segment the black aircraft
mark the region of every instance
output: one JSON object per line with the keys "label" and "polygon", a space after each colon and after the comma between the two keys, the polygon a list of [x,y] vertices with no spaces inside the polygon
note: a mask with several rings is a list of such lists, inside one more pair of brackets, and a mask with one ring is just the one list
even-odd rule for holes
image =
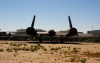
{"label": "black aircraft", "polygon": [[34,14],[33,20],[30,28],[29,26],[26,30],[26,33],[29,35],[36,37],[38,34],[40,37],[39,41],[41,42],[41,36],[45,34],[50,36],[52,38],[54,36],[64,36],[68,37],[78,35],[77,29],[73,27],[71,21],[70,16],[68,16],[70,28],[66,33],[60,32],[56,32],[53,30],[51,30],[47,32],[37,32],[35,28],[34,27],[35,20],[35,16]]}

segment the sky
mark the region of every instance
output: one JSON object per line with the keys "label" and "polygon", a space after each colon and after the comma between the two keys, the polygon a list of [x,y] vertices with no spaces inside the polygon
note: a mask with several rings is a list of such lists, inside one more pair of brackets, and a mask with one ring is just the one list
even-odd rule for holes
{"label": "sky", "polygon": [[80,32],[88,33],[86,32],[93,29],[94,30],[100,30],[100,0],[0,0],[0,29],[1,29],[0,31],[16,31],[18,29],[26,29],[31,26],[32,20],[35,14],[36,18],[35,21],[34,28],[39,29],[47,30],[47,31],[51,29],[54,29],[56,31],[63,30],[67,30],[69,29],[69,25],[68,16],[70,15],[73,26],[73,27],[78,28],[76,29]]}

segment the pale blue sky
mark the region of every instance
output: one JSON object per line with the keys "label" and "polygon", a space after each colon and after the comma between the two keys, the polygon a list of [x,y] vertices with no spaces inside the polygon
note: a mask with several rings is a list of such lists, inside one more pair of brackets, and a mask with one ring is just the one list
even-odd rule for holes
{"label": "pale blue sky", "polygon": [[37,29],[43,29],[48,31],[50,29],[54,29],[56,31],[62,30],[66,30],[70,28],[69,27],[68,16],[70,15],[72,21],[73,27],[77,28],[79,32],[84,32],[85,34],[88,30],[92,30],[92,25],[94,30],[100,29],[100,0],[0,0],[0,27],[1,31],[16,31],[18,29],[22,29],[20,28],[24,29],[32,25],[31,24],[34,14],[35,16],[36,14],[35,27]]}

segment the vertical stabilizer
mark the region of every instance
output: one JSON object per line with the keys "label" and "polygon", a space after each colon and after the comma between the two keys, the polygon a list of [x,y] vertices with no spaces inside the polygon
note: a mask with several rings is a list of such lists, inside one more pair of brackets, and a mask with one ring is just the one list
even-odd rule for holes
{"label": "vertical stabilizer", "polygon": [[72,28],[72,24],[70,16],[68,16],[69,21],[69,25],[71,29]]}
{"label": "vertical stabilizer", "polygon": [[34,27],[35,19],[35,15],[34,14],[33,20],[31,26],[33,29]]}

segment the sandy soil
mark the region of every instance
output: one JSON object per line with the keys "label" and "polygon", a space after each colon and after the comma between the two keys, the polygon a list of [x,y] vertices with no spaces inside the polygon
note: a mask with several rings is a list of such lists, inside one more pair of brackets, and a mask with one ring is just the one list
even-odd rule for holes
{"label": "sandy soil", "polygon": [[100,63],[100,44],[94,43],[86,43],[70,44],[37,44],[27,43],[24,41],[0,41],[0,63]]}

